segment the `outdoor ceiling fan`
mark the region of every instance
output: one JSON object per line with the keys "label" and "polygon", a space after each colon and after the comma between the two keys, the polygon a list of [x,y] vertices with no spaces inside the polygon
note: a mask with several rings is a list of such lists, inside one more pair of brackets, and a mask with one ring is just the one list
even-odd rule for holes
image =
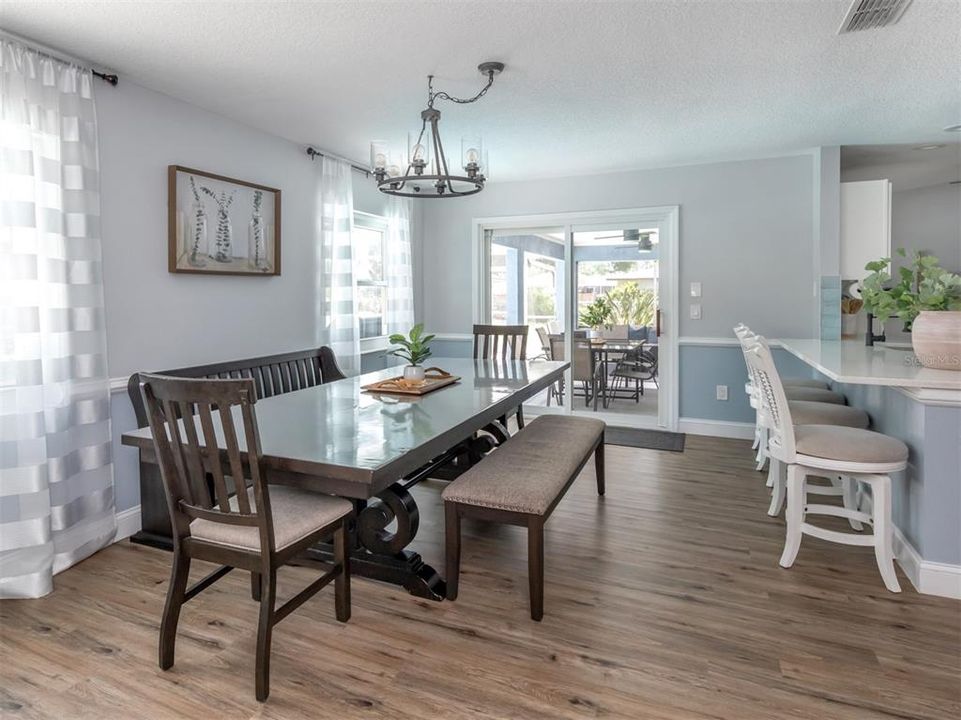
{"label": "outdoor ceiling fan", "polygon": [[636,242],[639,251],[648,251],[652,250],[653,244],[651,239],[653,234],[652,232],[643,232],[637,229],[624,229],[621,233],[614,235],[597,237],[598,240],[609,239],[619,239],[625,242]]}

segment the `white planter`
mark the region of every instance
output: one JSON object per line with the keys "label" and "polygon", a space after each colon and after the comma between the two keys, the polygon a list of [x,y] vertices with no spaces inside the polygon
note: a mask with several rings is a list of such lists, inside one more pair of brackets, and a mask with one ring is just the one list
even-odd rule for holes
{"label": "white planter", "polygon": [[921,365],[930,368],[961,371],[961,311],[922,311],[914,321],[911,330],[913,349]]}
{"label": "white planter", "polygon": [[425,378],[425,369],[421,366],[408,365],[404,369],[403,378],[408,381],[423,381]]}

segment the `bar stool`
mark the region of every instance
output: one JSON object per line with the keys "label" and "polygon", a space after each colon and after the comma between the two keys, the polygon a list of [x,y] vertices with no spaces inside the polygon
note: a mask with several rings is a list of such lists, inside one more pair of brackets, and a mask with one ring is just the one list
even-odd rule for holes
{"label": "bar stool", "polygon": [[[841,394],[830,390],[825,382],[817,380],[800,378],[786,378],[784,382],[786,395],[789,401],[794,401],[845,406],[846,398]],[[762,471],[768,459],[767,444],[767,429],[763,427],[758,418],[754,384],[750,366],[745,358],[748,371],[748,379],[744,390],[748,394],[751,407],[755,409],[755,433],[752,448],[757,450],[756,459],[756,471]],[[750,330],[747,326],[742,323],[734,327],[734,332],[741,345],[742,353],[760,336]],[[772,484],[770,474],[767,483],[770,488]],[[844,413],[837,413],[836,417],[843,417]]]}
{"label": "bar stool", "polygon": [[[881,577],[890,592],[901,592],[893,562],[893,531],[891,523],[891,473],[903,470],[907,465],[908,447],[900,440],[865,429],[818,424],[810,425],[795,425],[789,403],[766,343],[757,342],[745,354],[758,390],[759,404],[758,410],[770,432],[768,443],[771,456],[787,466],[787,525],[785,545],[780,561],[781,567],[790,568],[796,559],[803,534],[829,541],[849,545],[873,546]],[[811,475],[832,477],[838,475],[871,487],[872,511],[870,515],[857,508],[808,503],[807,496],[810,489],[806,478]],[[807,521],[810,514],[840,517],[871,525],[874,534],[868,535],[841,532],[816,526]]]}

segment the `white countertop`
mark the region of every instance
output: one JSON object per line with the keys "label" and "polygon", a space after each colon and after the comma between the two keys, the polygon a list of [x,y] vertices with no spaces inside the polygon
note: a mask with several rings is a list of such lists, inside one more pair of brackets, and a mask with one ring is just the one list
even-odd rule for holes
{"label": "white countertop", "polygon": [[917,388],[961,391],[961,371],[932,369],[921,366],[910,348],[906,346],[891,347],[880,343],[868,348],[862,338],[848,340],[826,341],[815,339],[782,339],[778,341],[782,347],[836,382],[857,384],[881,385],[908,388]]}

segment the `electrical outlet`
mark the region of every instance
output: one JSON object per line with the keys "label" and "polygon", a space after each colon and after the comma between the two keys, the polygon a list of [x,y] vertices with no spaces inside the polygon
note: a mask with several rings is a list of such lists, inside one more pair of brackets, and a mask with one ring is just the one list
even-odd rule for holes
{"label": "electrical outlet", "polygon": [[719,401],[728,401],[728,385],[716,385],[716,399]]}
{"label": "electrical outlet", "polygon": [[701,319],[701,305],[698,303],[694,303],[690,305],[690,318],[696,320]]}

